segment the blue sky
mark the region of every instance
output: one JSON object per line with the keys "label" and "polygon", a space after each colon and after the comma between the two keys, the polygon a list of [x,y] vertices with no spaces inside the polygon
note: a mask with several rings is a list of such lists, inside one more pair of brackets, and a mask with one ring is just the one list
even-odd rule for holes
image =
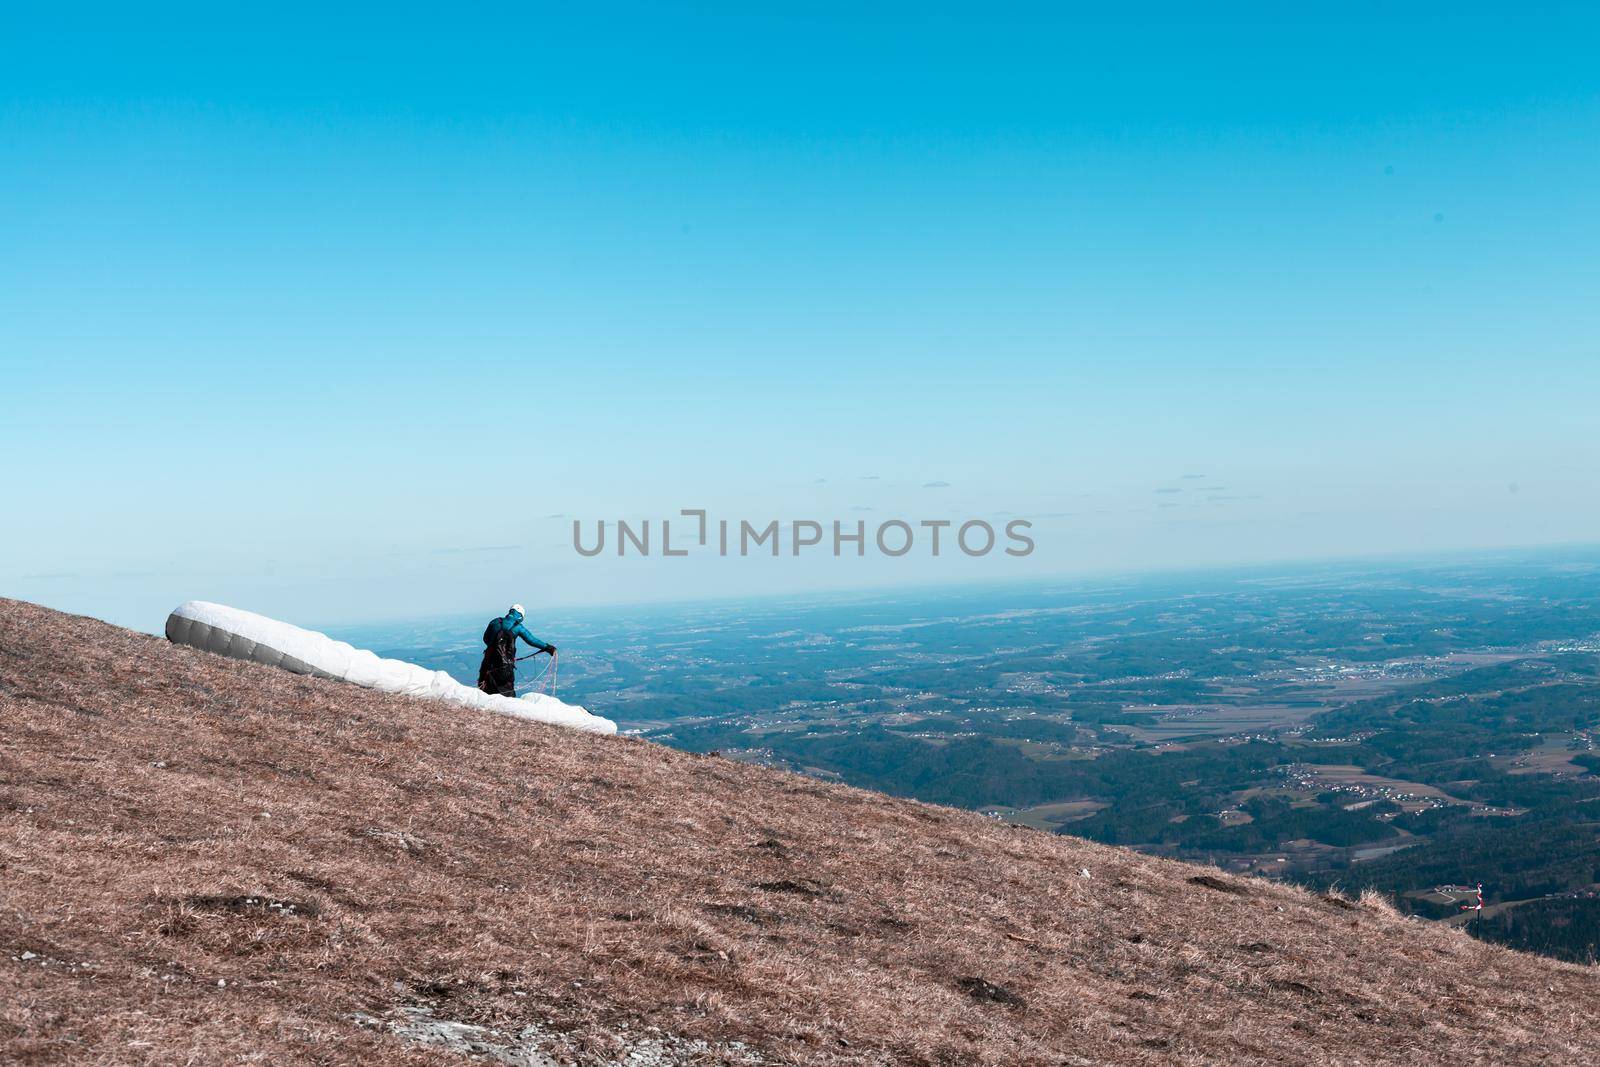
{"label": "blue sky", "polygon": [[[141,10],[83,5],[0,15],[0,361],[4,390],[0,591],[153,629],[175,602],[201,596],[317,622],[435,614],[514,600],[568,604],[1595,540],[1600,513],[1600,63],[1600,14],[1567,4],[1515,16],[1490,8],[1236,5],[1221,14],[1150,4],[1111,18],[1096,6],[813,5],[757,16],[745,6],[597,7],[582,16],[528,6]],[[691,505],[747,518],[1034,517],[1039,550],[1027,560],[581,560],[571,551],[569,520],[669,515]]]}

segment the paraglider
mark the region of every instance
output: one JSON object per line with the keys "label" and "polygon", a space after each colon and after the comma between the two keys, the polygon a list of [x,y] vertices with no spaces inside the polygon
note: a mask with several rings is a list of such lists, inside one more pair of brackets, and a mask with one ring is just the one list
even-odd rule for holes
{"label": "paraglider", "polygon": [[316,632],[246,611],[201,601],[190,601],[172,611],[164,628],[169,641],[235,658],[277,667],[296,673],[356,684],[390,693],[441,700],[515,717],[606,734],[616,733],[616,723],[546,694],[529,693],[520,698],[483,692],[462,684],[443,671],[433,671],[401,660],[387,659]]}

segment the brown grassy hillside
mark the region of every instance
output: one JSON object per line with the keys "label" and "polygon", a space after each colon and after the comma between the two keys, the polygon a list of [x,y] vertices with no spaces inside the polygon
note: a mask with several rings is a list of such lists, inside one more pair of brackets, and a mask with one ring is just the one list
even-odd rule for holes
{"label": "brown grassy hillside", "polygon": [[926,806],[624,739],[592,737],[224,660],[96,622],[0,599],[0,1061],[30,1063],[447,1063],[473,1053],[505,1061],[987,1064],[1600,1062],[1596,972],[1477,943],[1458,932],[1399,919],[1375,903],[1353,904]]}

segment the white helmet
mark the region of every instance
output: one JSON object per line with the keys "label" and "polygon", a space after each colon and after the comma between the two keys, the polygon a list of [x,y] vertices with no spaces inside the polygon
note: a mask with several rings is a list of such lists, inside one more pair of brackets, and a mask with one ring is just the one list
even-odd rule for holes
{"label": "white helmet", "polygon": [[511,605],[510,611],[520,615],[526,615],[523,606],[519,603]]}

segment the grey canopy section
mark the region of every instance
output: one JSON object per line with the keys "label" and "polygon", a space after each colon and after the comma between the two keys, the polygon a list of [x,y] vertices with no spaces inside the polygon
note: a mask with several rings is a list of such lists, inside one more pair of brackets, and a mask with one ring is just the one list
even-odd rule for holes
{"label": "grey canopy section", "polygon": [[334,674],[316,667],[279,649],[209,623],[175,613],[170,614],[166,623],[165,635],[169,641],[229,657],[284,669],[293,673],[333,680],[342,680]]}

